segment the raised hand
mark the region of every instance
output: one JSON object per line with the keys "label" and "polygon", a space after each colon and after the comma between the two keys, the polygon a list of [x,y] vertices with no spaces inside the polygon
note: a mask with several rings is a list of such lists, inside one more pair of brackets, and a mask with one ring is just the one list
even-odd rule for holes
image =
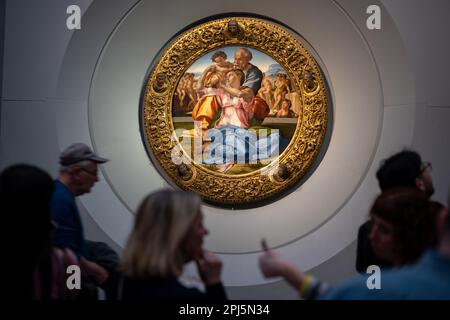
{"label": "raised hand", "polygon": [[218,257],[218,256],[210,252],[204,251],[203,256],[196,259],[196,261],[199,273],[205,285],[212,285],[217,284],[221,282],[221,278],[222,262]]}
{"label": "raised hand", "polygon": [[268,247],[266,239],[262,239],[261,244],[262,248],[264,252],[259,258],[259,264],[261,271],[266,278],[269,278],[279,276],[283,276],[283,270],[285,263],[277,253]]}
{"label": "raised hand", "polygon": [[259,258],[259,264],[261,271],[266,278],[276,277],[278,276],[282,277],[291,284],[294,288],[298,289],[304,280],[306,275],[293,264],[290,262],[280,257],[276,252],[269,248],[265,239],[262,239],[261,244],[262,248],[264,252]]}

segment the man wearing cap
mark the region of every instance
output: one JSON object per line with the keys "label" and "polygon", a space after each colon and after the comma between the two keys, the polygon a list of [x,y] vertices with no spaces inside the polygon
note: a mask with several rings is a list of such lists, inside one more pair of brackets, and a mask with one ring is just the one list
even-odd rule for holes
{"label": "man wearing cap", "polygon": [[[53,240],[55,246],[63,248],[70,248],[77,256],[79,260],[83,275],[93,280],[96,285],[100,285],[105,284],[110,277],[110,273],[115,271],[115,265],[118,260],[117,254],[105,244],[93,242],[85,240],[81,218],[74,198],[90,192],[93,186],[98,180],[98,164],[107,163],[108,159],[100,157],[93,152],[87,145],[80,143],[75,143],[70,146],[61,153],[59,162],[60,164],[59,176],[55,182],[55,190],[52,197],[51,204],[51,209],[52,219],[57,225]],[[108,261],[108,263],[101,265],[93,261]],[[105,252],[108,257],[98,257],[98,255],[105,255]],[[102,245],[100,249],[97,248],[99,244]]]}

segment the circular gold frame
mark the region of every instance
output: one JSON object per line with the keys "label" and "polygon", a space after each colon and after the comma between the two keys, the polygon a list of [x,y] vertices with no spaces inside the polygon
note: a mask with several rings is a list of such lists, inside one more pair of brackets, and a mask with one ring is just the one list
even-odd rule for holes
{"label": "circular gold frame", "polygon": [[[213,203],[231,206],[250,205],[281,195],[303,177],[316,159],[324,140],[328,121],[328,91],[324,78],[316,61],[300,41],[285,29],[271,22],[256,18],[235,17],[214,20],[199,25],[182,34],[175,39],[154,66],[145,85],[142,106],[142,127],[147,149],[156,166],[163,170],[166,177],[180,188],[198,193],[203,199]],[[302,104],[302,115],[298,119],[295,132],[288,146],[276,161],[257,171],[244,174],[230,175],[212,171],[193,161],[188,164],[176,165],[172,160],[171,155],[174,148],[180,145],[174,133],[172,117],[172,103],[177,84],[184,73],[196,60],[208,52],[229,45],[239,45],[254,48],[272,57],[287,71],[294,87],[300,93]],[[238,25],[237,32],[230,32],[228,27],[231,20]]]}

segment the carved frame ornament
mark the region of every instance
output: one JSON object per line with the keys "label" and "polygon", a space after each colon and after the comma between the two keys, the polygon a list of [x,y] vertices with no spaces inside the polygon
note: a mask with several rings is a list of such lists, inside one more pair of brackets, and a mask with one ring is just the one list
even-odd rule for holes
{"label": "carved frame ornament", "polygon": [[[154,164],[164,178],[172,185],[197,193],[206,201],[215,205],[227,207],[256,206],[269,200],[279,198],[295,185],[308,171],[316,160],[324,140],[328,124],[329,96],[325,80],[317,62],[300,41],[298,37],[275,23],[257,18],[234,17],[214,20],[198,25],[183,33],[173,40],[153,65],[143,89],[141,105],[141,129],[146,148]],[[206,54],[230,46],[253,48],[273,58],[287,73],[290,79],[292,89],[300,94],[301,111],[296,119],[295,131],[284,151],[263,167],[248,173],[240,174],[230,174],[212,170],[198,161],[193,161],[190,154],[184,151],[175,132],[173,117],[173,103],[178,84],[188,68],[198,59]],[[174,152],[187,161],[177,163],[173,161]]]}

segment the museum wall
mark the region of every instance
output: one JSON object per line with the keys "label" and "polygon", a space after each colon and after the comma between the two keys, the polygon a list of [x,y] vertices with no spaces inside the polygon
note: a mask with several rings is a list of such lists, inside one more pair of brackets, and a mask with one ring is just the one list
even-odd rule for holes
{"label": "museum wall", "polygon": [[[298,189],[276,202],[263,207],[244,210],[228,210],[204,205],[205,221],[210,231],[206,247],[219,254],[224,261],[224,281],[231,298],[254,299],[295,299],[295,293],[282,281],[263,279],[257,270],[259,239],[264,236],[282,254],[326,281],[336,283],[354,274],[357,228],[366,218],[368,208],[378,190],[374,174],[381,159],[405,147],[416,149],[432,164],[436,191],[434,199],[445,202],[450,186],[450,155],[448,139],[450,135],[450,93],[448,89],[450,69],[450,44],[446,33],[450,25],[445,13],[450,11],[450,2],[443,0],[328,1],[232,1],[211,3],[207,1],[151,1],[53,0],[35,1],[15,0],[6,2],[4,36],[2,95],[0,134],[0,169],[17,162],[31,163],[44,168],[56,177],[58,153],[71,142],[80,141],[90,144],[97,152],[113,160],[102,168],[101,180],[90,194],[80,197],[78,202],[88,238],[107,242],[120,252],[133,221],[133,211],[145,193],[168,185],[148,159],[139,131],[139,101],[143,84],[152,61],[164,44],[186,26],[211,15],[234,12],[246,12],[269,17],[287,25],[304,38],[315,53],[330,86],[333,120],[328,147],[311,176]],[[83,13],[81,30],[69,31],[66,27],[66,7],[78,3]],[[365,9],[372,4],[382,7],[382,30],[367,30]],[[190,275],[195,271],[188,267],[185,274]]]}

